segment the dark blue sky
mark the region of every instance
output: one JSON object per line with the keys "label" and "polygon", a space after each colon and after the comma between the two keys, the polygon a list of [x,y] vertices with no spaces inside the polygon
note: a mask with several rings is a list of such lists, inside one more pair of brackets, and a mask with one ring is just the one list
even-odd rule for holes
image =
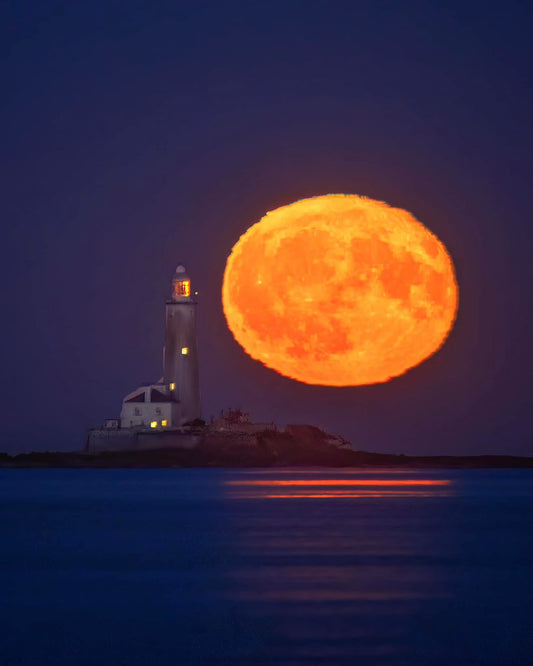
{"label": "dark blue sky", "polygon": [[[414,453],[508,453],[533,455],[530,378],[532,369],[531,155],[532,151],[531,14],[529,3],[417,2],[179,2],[94,0],[90,2],[3,2],[1,29],[2,228],[4,307],[2,346],[2,451],[81,448],[85,429],[119,412],[123,394],[161,374],[165,298],[176,263],[185,263],[200,293],[199,337],[205,418],[228,406],[241,406],[257,420],[313,423],[350,438],[357,447],[378,451]],[[337,389],[298,384],[247,358],[226,328],[219,294],[226,257],[239,236],[268,210],[304,197],[331,192],[360,193],[409,210],[442,239],[455,261],[461,291],[459,318],[448,342],[438,354],[404,376],[383,385]]]}

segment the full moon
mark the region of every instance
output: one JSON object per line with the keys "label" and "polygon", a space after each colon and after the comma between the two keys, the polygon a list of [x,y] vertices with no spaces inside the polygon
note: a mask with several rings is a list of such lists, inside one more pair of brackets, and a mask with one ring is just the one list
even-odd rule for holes
{"label": "full moon", "polygon": [[236,340],[251,357],[283,375],[304,383],[333,386],[349,386],[381,383],[404,373],[432,355],[442,346],[454,323],[458,305],[458,289],[453,263],[443,243],[408,212],[362,196],[330,194],[301,200],[269,212],[243,234],[233,248],[225,268],[222,291],[223,310],[229,327]]}

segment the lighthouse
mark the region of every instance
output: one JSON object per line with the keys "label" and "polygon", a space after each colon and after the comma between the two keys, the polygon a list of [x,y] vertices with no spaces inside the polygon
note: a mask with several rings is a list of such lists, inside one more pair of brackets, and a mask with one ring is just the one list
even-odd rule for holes
{"label": "lighthouse", "polygon": [[166,332],[164,352],[163,381],[168,388],[172,400],[181,406],[181,419],[182,423],[190,422],[201,417],[197,340],[196,331],[196,319],[197,303],[191,293],[191,281],[183,265],[178,265],[172,280],[172,286],[171,299],[166,302]]}
{"label": "lighthouse", "polygon": [[191,280],[182,264],[177,266],[172,280],[170,297],[166,304],[166,318],[165,341],[163,356],[163,375],[157,383],[144,385],[125,396],[120,416],[120,430],[141,430],[146,429],[157,430],[176,429],[201,418],[201,413],[196,326],[197,301],[191,287]]}

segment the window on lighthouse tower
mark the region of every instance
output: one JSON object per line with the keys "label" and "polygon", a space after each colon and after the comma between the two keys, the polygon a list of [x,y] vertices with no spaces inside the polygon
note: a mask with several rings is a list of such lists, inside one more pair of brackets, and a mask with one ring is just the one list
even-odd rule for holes
{"label": "window on lighthouse tower", "polygon": [[190,296],[190,280],[185,280],[183,281],[179,281],[174,283],[174,297],[186,297]]}

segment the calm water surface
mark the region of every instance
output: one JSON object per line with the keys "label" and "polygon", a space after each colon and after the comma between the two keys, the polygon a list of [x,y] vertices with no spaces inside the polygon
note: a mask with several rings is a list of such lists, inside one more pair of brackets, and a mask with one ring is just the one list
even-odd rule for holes
{"label": "calm water surface", "polygon": [[533,470],[489,471],[197,470],[0,470],[1,563],[0,660],[1,666],[230,665],[276,665],[293,666],[370,664],[398,666],[467,665],[533,665]]}

